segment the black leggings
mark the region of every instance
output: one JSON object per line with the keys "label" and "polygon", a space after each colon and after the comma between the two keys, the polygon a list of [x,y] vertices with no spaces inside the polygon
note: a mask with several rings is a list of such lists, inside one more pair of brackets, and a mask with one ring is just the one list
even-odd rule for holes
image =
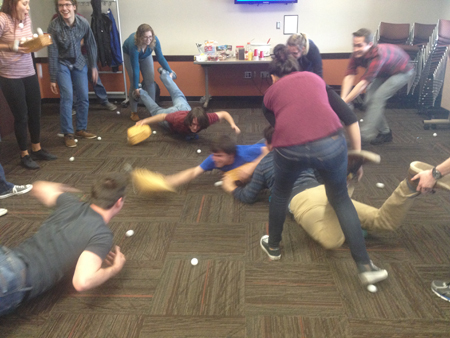
{"label": "black leggings", "polygon": [[27,151],[27,129],[29,129],[31,141],[34,144],[40,143],[40,129],[41,107],[41,100],[39,82],[36,74],[29,77],[17,79],[4,78],[0,76],[0,86],[7,102],[14,117],[14,126],[16,138],[21,151]]}

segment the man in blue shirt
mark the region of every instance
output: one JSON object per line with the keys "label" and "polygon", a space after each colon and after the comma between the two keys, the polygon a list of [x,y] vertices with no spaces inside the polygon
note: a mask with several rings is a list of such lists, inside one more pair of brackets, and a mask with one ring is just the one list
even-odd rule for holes
{"label": "man in blue shirt", "polygon": [[250,163],[254,166],[252,169],[248,169],[248,173],[243,171],[240,177],[243,180],[250,177],[254,169],[259,162],[268,152],[267,148],[264,144],[260,143],[252,145],[237,145],[227,135],[222,135],[212,143],[210,148],[211,154],[200,165],[166,177],[166,182],[172,187],[176,187],[191,181],[204,172],[216,169],[226,172],[238,168],[245,164]]}

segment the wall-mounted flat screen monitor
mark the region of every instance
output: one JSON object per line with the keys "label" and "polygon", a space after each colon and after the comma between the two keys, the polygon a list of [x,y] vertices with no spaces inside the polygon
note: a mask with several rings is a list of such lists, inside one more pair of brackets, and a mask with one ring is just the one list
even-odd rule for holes
{"label": "wall-mounted flat screen monitor", "polygon": [[237,4],[265,4],[280,3],[285,4],[292,3],[296,3],[299,1],[297,0],[234,0],[234,3]]}

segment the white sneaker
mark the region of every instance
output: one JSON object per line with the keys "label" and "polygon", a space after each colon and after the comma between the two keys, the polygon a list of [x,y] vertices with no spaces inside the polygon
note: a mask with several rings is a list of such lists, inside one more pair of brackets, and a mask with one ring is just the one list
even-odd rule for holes
{"label": "white sneaker", "polygon": [[7,215],[8,210],[3,208],[0,208],[0,217],[5,215],[6,213]]}
{"label": "white sneaker", "polygon": [[14,185],[14,187],[10,190],[2,194],[0,194],[0,199],[2,199],[13,196],[14,195],[24,194],[30,191],[33,187],[31,184],[26,184],[28,185]]}
{"label": "white sneaker", "polygon": [[358,264],[359,275],[360,281],[361,281],[363,285],[374,284],[380,281],[387,279],[388,275],[388,274],[387,270],[383,269],[381,269],[376,266],[371,262],[369,263],[371,264],[359,265]]}

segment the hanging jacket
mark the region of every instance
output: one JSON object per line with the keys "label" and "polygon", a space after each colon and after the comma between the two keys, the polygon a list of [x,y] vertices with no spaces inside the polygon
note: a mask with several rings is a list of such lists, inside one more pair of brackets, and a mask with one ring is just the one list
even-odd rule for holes
{"label": "hanging jacket", "polygon": [[110,38],[112,59],[111,66],[113,69],[113,71],[117,71],[117,67],[121,65],[122,65],[123,61],[122,56],[122,52],[120,40],[120,36],[116,25],[115,19],[110,9],[108,9],[107,14],[112,24],[110,34]]}
{"label": "hanging jacket", "polygon": [[95,39],[97,43],[98,51],[98,60],[102,66],[110,66],[112,62],[112,58],[110,37],[110,33],[112,25],[111,21],[107,15],[101,13],[101,0],[91,0],[91,4],[93,9],[91,24],[91,28],[93,32]]}

